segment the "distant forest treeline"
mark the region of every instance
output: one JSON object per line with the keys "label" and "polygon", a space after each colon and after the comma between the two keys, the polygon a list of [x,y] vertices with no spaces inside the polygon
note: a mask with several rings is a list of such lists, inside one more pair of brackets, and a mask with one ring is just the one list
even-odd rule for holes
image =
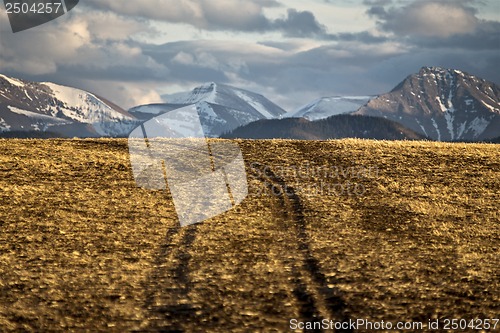
{"label": "distant forest treeline", "polygon": [[267,120],[260,120],[238,128],[231,132],[220,136],[224,138],[261,139],[288,139],[311,140],[322,140],[346,138],[356,138],[382,140],[419,140],[427,138],[395,122],[382,118],[354,115],[339,115],[316,121],[311,121],[301,118],[291,118]]}

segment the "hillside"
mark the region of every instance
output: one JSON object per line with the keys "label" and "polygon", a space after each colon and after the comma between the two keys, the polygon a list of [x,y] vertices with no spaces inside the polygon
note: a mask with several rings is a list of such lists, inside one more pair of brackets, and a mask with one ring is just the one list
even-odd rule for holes
{"label": "hillside", "polygon": [[392,91],[373,99],[366,105],[360,108],[355,114],[382,117],[398,122],[410,129],[437,141],[479,141],[496,137],[500,134],[500,87],[496,84],[458,70],[435,67],[424,67],[417,73],[409,76]]}
{"label": "hillside", "polygon": [[[241,89],[227,85],[210,82],[195,88],[189,92],[175,94],[175,96],[166,97],[169,102],[162,104],[155,104],[139,106],[133,108],[128,111],[140,119],[149,120],[153,118],[180,108],[187,107],[195,104],[199,119],[199,121],[206,137],[217,137],[236,128],[261,119],[270,119],[278,117],[286,113],[283,109],[261,95],[247,90]],[[186,117],[187,121],[176,120],[177,129],[172,127],[173,131],[186,126],[192,126],[193,119]]]}
{"label": "hillside", "polygon": [[[304,321],[327,319],[346,322],[359,319],[390,323],[401,321],[425,325],[406,331],[436,332],[427,326],[429,320],[439,320],[442,329],[446,319],[498,318],[500,226],[500,152],[496,145],[347,140],[323,142],[311,141],[239,141],[248,171],[249,195],[239,207],[204,223],[180,229],[169,192],[138,189],[132,175],[126,140],[0,140],[0,227],[0,327],[3,332],[35,331],[150,332],[215,332],[288,331],[292,317]],[[364,326],[355,332],[374,332]],[[464,332],[477,332],[467,327]]]}
{"label": "hillside", "polygon": [[9,132],[3,136],[11,136],[17,133],[19,137],[34,136],[43,137],[45,134],[33,134],[28,132],[47,132],[62,137],[125,137],[137,124],[136,118],[108,100],[86,91],[49,82],[34,82],[22,80],[0,74],[0,133]]}
{"label": "hillside", "polygon": [[343,115],[340,115],[314,121],[301,118],[288,118],[257,121],[236,129],[229,133],[222,135],[223,138],[260,139],[285,139],[308,140],[323,140],[345,138],[355,138],[385,140],[412,140],[425,139],[425,136],[421,135],[410,130],[395,122],[380,118],[374,117]]}

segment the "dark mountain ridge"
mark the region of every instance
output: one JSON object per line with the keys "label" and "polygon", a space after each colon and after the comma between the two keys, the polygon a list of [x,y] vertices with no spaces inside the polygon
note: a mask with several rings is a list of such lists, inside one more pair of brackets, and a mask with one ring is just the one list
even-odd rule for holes
{"label": "dark mountain ridge", "polygon": [[381,140],[422,140],[427,138],[395,122],[381,118],[365,116],[342,115],[338,115],[315,121],[310,121],[303,118],[290,118],[266,120],[260,120],[238,128],[231,132],[221,136],[222,138],[233,139],[237,138],[244,139],[284,139],[307,140],[323,140],[347,138],[355,138]]}

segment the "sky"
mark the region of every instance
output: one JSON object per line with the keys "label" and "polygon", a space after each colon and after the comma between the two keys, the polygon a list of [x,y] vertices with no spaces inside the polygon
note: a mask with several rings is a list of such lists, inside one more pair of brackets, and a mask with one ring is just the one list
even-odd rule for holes
{"label": "sky", "polygon": [[81,0],[78,6],[66,15],[41,26],[13,34],[4,8],[0,6],[0,73],[34,81],[50,81],[87,90],[104,97],[127,109],[133,106],[168,101],[168,94],[190,90],[206,81],[226,84],[260,93],[290,112],[320,97],[344,95],[377,95],[389,91],[410,74],[417,72],[423,66],[436,66],[459,69],[500,84],[500,0],[442,0],[438,1],[410,0],[197,0]]}

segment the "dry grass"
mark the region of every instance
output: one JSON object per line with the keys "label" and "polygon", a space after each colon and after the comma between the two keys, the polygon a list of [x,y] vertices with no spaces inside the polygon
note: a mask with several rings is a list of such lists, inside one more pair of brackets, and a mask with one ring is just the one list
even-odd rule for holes
{"label": "dry grass", "polygon": [[[250,195],[240,206],[225,214],[199,225],[179,229],[174,207],[168,193],[137,188],[133,180],[126,140],[0,140],[0,331],[161,331],[165,329],[206,332],[287,331],[290,318],[366,319],[392,321],[427,321],[433,318],[498,318],[500,311],[500,152],[495,145],[418,142],[379,142],[352,140],[321,142],[274,141],[238,141],[244,153],[249,177]],[[331,191],[349,182],[363,189],[361,196]],[[293,195],[275,196],[270,191],[289,187]]]}

